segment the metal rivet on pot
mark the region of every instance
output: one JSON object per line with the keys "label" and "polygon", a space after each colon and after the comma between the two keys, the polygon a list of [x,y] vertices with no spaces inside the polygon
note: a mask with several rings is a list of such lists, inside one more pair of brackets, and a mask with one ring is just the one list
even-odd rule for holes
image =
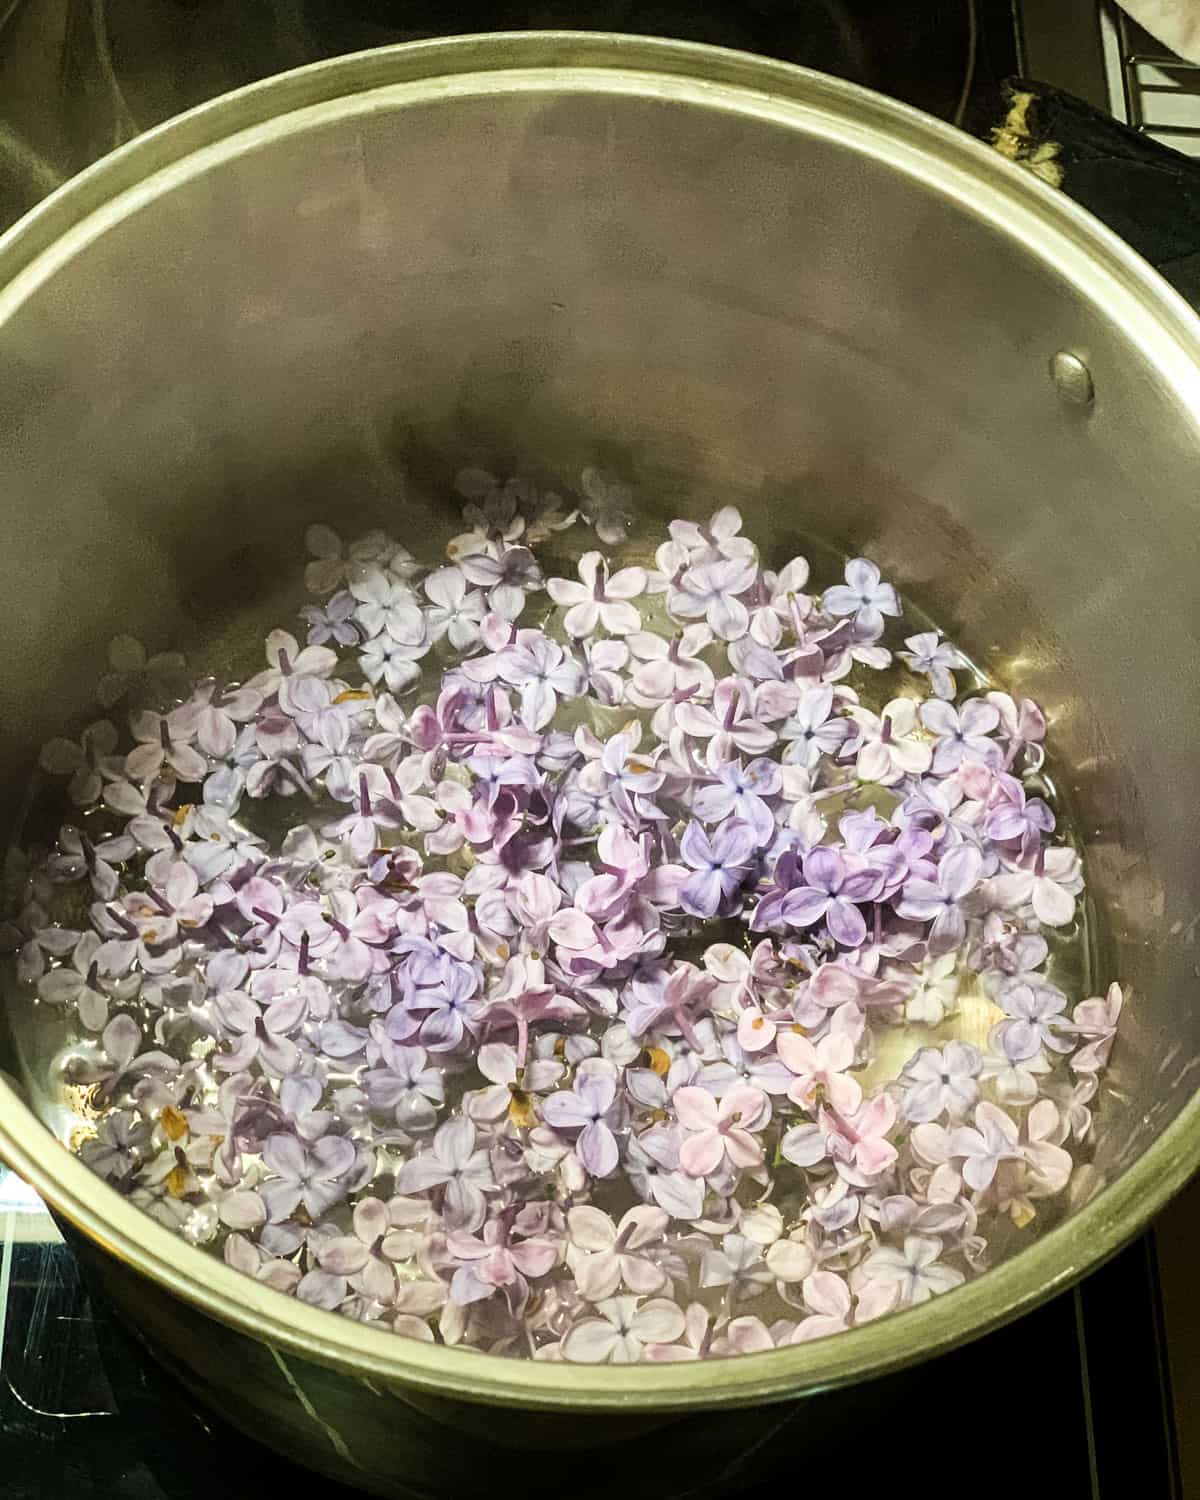
{"label": "metal rivet on pot", "polygon": [[1070,404],[1082,406],[1089,404],[1094,399],[1094,384],[1090,371],[1084,361],[1076,355],[1065,350],[1060,350],[1052,356],[1049,366],[1051,377],[1061,397]]}

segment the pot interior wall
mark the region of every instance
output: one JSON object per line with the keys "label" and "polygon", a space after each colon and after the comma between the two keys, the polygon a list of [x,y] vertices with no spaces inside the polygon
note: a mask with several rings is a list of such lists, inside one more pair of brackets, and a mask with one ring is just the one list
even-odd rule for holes
{"label": "pot interior wall", "polygon": [[[448,478],[463,463],[573,475],[595,461],[635,479],[643,505],[661,516],[735,502],[780,559],[810,533],[871,556],[1006,684],[1040,698],[1053,714],[1057,762],[1089,843],[1087,869],[1106,939],[1100,967],[1131,983],[1135,998],[1113,1068],[1121,1110],[1102,1147],[1106,1173],[1129,1164],[1186,1100],[1200,1036],[1191,934],[1200,760],[1196,755],[1196,423],[1128,335],[1052,266],[952,198],[807,128],[789,129],[716,92],[704,103],[640,97],[598,78],[552,95],[532,85],[417,104],[383,92],[351,118],[315,111],[305,126],[173,177],[77,248],[10,312],[0,332],[0,458],[9,520],[0,573],[9,616],[0,715],[8,823],[16,816],[34,748],[68,716],[85,715],[108,637],[121,630],[245,668],[254,634],[280,615],[276,579],[296,570],[306,523],[327,520],[345,533],[381,521],[419,552],[454,521]],[[1087,357],[1098,392],[1090,410],[1064,406],[1046,375],[1049,356],[1065,346]]]}

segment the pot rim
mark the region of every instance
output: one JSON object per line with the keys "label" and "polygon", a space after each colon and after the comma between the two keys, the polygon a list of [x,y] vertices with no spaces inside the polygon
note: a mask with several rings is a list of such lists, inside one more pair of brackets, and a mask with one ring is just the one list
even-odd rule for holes
{"label": "pot rim", "polygon": [[[416,42],[340,57],[285,73],[208,102],[134,140],[57,191],[0,238],[0,321],[104,228],[188,177],[316,122],[376,107],[505,91],[618,91],[757,116],[786,127],[840,141],[950,197],[1056,269],[1076,294],[1105,308],[1111,319],[1137,322],[1139,343],[1200,426],[1200,320],[1145,262],[1083,209],[972,138],[903,104],[825,75],[750,55],[692,43],[581,32],[492,33]],[[499,1404],[634,1411],[745,1404],[794,1396],[880,1374],[971,1340],[1063,1290],[1130,1240],[1200,1164],[1200,1095],[1195,1095],[1131,1167],[1065,1222],[978,1279],[934,1301],[825,1340],[720,1361],[612,1367],[515,1360],[399,1337],[311,1307],[255,1282],[151,1219],[96,1176],[45,1128],[10,1082],[0,1075],[0,1154],[59,1213],[110,1255],[211,1316],[259,1340],[360,1377]]]}

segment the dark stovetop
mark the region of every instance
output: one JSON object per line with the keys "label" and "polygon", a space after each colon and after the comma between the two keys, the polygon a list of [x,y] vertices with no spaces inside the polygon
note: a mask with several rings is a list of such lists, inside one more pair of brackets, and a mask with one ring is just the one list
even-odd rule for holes
{"label": "dark stovetop", "polygon": [[[1004,114],[1001,80],[1025,66],[1009,0],[643,0],[195,0],[0,0],[0,228],[101,153],[183,108],[272,72],[356,48],[444,33],[554,25],[684,36],[778,56],[852,78],[984,134]],[[983,1496],[1025,1489],[1066,1500],[1124,1493],[1134,1443],[1141,1492],[1154,1500],[1181,1495],[1155,1239],[1144,1237],[1082,1285],[1005,1329],[916,1370],[804,1402],[799,1418],[703,1495],[730,1483],[749,1496],[801,1481],[810,1493],[828,1493],[850,1481],[845,1438],[893,1440],[913,1482],[888,1485],[899,1496],[931,1488]],[[254,1500],[312,1480],[194,1407],[121,1325],[105,1302],[89,1298],[74,1258],[39,1205],[0,1167],[0,1494],[10,1500]],[[1199,296],[1200,170],[1050,96],[1040,122],[1068,165],[1066,185],[1155,260]],[[1187,1299],[1170,1297],[1170,1328],[1188,1327]],[[1163,1261],[1167,1281],[1187,1287],[1177,1254]],[[324,1485],[325,1500],[349,1493]]]}

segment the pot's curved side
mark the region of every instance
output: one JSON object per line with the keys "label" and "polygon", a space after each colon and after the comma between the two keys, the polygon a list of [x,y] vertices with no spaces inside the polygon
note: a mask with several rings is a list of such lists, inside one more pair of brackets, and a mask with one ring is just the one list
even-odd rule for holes
{"label": "pot's curved side", "polygon": [[[0,460],[9,466],[17,524],[0,564],[0,585],[28,602],[26,678],[0,685],[3,769],[16,783],[51,703],[72,696],[67,662],[92,660],[95,636],[125,607],[164,627],[184,591],[199,629],[237,585],[257,607],[280,524],[325,517],[330,442],[358,443],[338,481],[367,504],[366,462],[391,460],[384,437],[400,411],[433,447],[581,460],[587,431],[655,478],[656,449],[670,448],[681,492],[742,502],[751,522],[867,546],[1001,672],[1022,647],[1021,679],[1053,700],[1088,809],[1098,887],[1117,896],[1123,956],[1146,983],[1121,1049],[1130,1099],[1107,1190],[1028,1250],[948,1298],[835,1339],[715,1364],[606,1369],[506,1361],[396,1338],[281,1297],[151,1223],[51,1139],[14,1088],[0,1084],[0,1152],[115,1262],[104,1273],[134,1321],[148,1323],[210,1399],[229,1399],[243,1362],[264,1371],[263,1409],[270,1410],[295,1357],[328,1370],[333,1405],[365,1379],[421,1408],[447,1394],[519,1408],[649,1413],[773,1400],[878,1373],[975,1336],[1052,1294],[1119,1247],[1189,1175],[1200,1151],[1200,1102],[1188,1095],[1199,1046],[1187,1004],[1185,954],[1156,952],[1152,939],[1195,901],[1186,830],[1200,796],[1191,745],[1195,477],[1200,441],[1200,337],[1194,317],[1133,254],[1076,209],[970,140],[864,91],[775,64],[687,45],[598,37],[525,35],[431,43],[317,65],[199,109],[99,164],[0,241]],[[1069,344],[1091,361],[1098,398],[1090,411],[1060,407],[1046,373],[1050,355]],[[1162,629],[1186,680],[1151,722],[1136,690],[1142,661],[1166,682]],[[1153,786],[1179,786],[1180,812],[1148,804],[1130,769],[1143,763]],[[162,408],[191,449],[155,449]],[[53,540],[62,576],[30,583]],[[1143,447],[1162,440],[1153,480],[1137,467]],[[362,199],[351,236],[337,218],[345,197]],[[83,578],[87,609],[52,609]],[[1164,624],[1135,613],[1144,587],[1152,591]],[[237,1331],[206,1335],[202,1313]],[[508,236],[495,265],[487,231]]]}

